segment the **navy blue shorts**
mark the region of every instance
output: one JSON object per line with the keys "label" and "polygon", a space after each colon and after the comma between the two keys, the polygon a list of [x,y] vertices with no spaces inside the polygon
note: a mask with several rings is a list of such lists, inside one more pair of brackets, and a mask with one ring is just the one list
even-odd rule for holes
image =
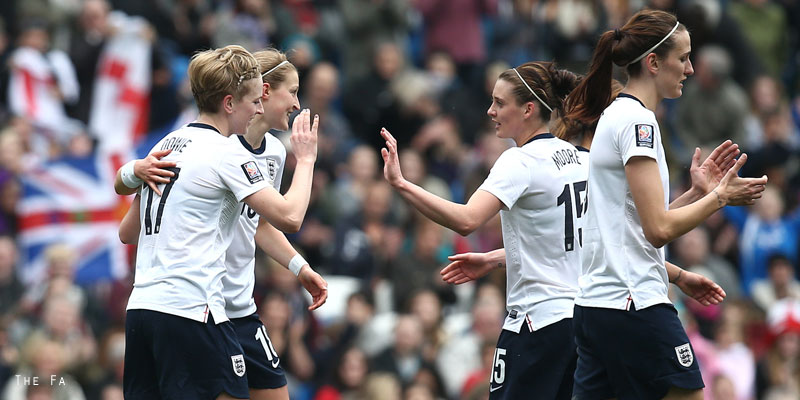
{"label": "navy blue shorts", "polygon": [[123,386],[125,400],[140,399],[154,400],[189,399],[197,400],[214,399],[224,392],[236,398],[249,398],[248,386],[243,351],[236,338],[233,326],[229,321],[216,325],[210,315],[207,324],[174,315],[143,309],[127,310],[126,323],[126,341]]}
{"label": "navy blue shorts", "polygon": [[573,333],[572,318],[567,318],[531,333],[524,325],[519,333],[503,330],[499,338],[494,357],[492,374],[490,382],[490,400],[507,399],[570,399],[573,387],[573,374],[576,366],[577,356]]}
{"label": "navy blue shorts", "polygon": [[579,358],[575,374],[574,398],[578,400],[617,398],[621,400],[632,399],[640,400],[653,399],[662,399],[672,386],[687,389],[700,389],[704,387],[697,360],[674,307],[670,304],[659,304],[638,311],[632,306],[630,311],[601,308],[575,306],[574,316],[576,340]]}
{"label": "navy blue shorts", "polygon": [[239,342],[243,348],[249,387],[256,389],[275,389],[288,385],[283,369],[280,365],[280,360],[267,334],[267,330],[259,318],[258,314],[254,313],[250,316],[231,320],[234,326]]}

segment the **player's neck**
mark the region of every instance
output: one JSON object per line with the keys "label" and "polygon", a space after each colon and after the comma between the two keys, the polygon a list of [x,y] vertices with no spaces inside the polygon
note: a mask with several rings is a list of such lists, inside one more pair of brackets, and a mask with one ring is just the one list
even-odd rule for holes
{"label": "player's neck", "polygon": [[537,136],[542,134],[549,133],[548,125],[544,124],[537,128],[531,133],[523,135],[515,140],[517,147],[520,147],[529,142],[533,138]]}
{"label": "player's neck", "polygon": [[658,91],[655,84],[655,80],[649,79],[631,79],[622,91],[622,93],[630,94],[640,100],[648,110],[655,112],[658,105],[663,98],[658,95]]}
{"label": "player's neck", "polygon": [[202,123],[207,124],[217,129],[222,135],[227,137],[231,135],[231,134],[228,122],[226,118],[214,114],[204,113],[200,113],[196,120],[198,123]]}
{"label": "player's neck", "polygon": [[260,147],[264,139],[266,132],[270,129],[267,127],[261,126],[257,124],[251,124],[244,135],[245,139],[251,147],[255,149]]}

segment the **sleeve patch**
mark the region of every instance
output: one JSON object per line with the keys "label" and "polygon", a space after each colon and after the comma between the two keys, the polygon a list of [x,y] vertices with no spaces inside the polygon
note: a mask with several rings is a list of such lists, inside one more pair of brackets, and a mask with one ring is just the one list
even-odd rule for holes
{"label": "sleeve patch", "polygon": [[652,125],[644,124],[635,124],[636,146],[639,147],[644,147],[653,148],[654,138],[654,128]]}
{"label": "sleeve patch", "polygon": [[251,184],[258,182],[265,180],[264,179],[263,175],[254,161],[249,161],[241,165],[241,167],[245,174]]}

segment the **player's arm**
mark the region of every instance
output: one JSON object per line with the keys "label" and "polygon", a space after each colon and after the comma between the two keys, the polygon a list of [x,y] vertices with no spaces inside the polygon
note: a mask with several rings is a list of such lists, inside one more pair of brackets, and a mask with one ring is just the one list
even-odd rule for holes
{"label": "player's arm", "polygon": [[172,161],[161,161],[162,158],[170,153],[171,149],[165,150],[155,151],[143,159],[134,160],[124,165],[117,171],[114,184],[115,192],[120,195],[129,195],[134,193],[144,182],[155,192],[161,196],[161,193],[156,186],[160,183],[168,184],[174,173],[166,169],[178,165]]}
{"label": "player's arm", "polygon": [[386,141],[386,147],[380,150],[384,161],[384,177],[405,200],[431,220],[464,236],[468,235],[482,225],[501,210],[502,204],[498,198],[486,191],[478,190],[472,195],[466,204],[459,204],[441,198],[406,180],[402,175],[400,167],[396,140],[387,130],[382,129],[381,134]]}
{"label": "player's arm", "polygon": [[746,155],[742,155],[733,167],[729,169],[716,187],[709,193],[694,203],[675,209],[665,209],[664,204],[665,194],[661,185],[660,175],[656,161],[650,157],[640,156],[631,157],[625,166],[625,172],[635,205],[641,221],[645,237],[654,246],[659,248],[697,226],[715,211],[727,205],[738,205],[753,204],[756,198],[760,198],[767,180],[766,176],[759,178],[739,178],[737,173],[746,160]]}
{"label": "player's arm", "polygon": [[296,117],[292,127],[293,132],[291,136],[292,150],[297,161],[291,185],[286,194],[282,195],[272,187],[267,187],[244,198],[244,202],[275,227],[284,232],[293,233],[299,230],[305,215],[310,199],[314,165],[317,157],[317,133],[319,121],[319,117],[315,116],[312,126],[310,118],[310,112],[307,108]]}
{"label": "player's arm", "polygon": [[328,295],[326,281],[317,273],[313,270],[310,266],[294,248],[283,233],[271,225],[263,219],[260,219],[258,227],[255,234],[255,240],[257,245],[280,264],[294,273],[312,297],[312,303],[309,307],[309,310],[314,310],[324,304]]}
{"label": "player's arm", "polygon": [[122,243],[127,244],[137,244],[141,227],[140,216],[140,194],[137,193],[130,207],[120,223],[119,232],[119,237]]}
{"label": "player's arm", "polygon": [[714,304],[718,304],[723,301],[726,296],[725,291],[718,285],[706,277],[690,271],[684,270],[670,262],[666,262],[666,267],[669,281],[679,287],[683,293],[699,302],[705,306]]}
{"label": "player's arm", "polygon": [[701,165],[700,160],[701,152],[700,148],[696,148],[692,160],[690,168],[691,186],[687,191],[670,203],[670,209],[675,209],[694,202],[706,195],[717,186],[724,175],[736,162],[736,158],[740,152],[738,145],[729,140],[727,140],[714,149]]}
{"label": "player's arm", "polygon": [[506,263],[505,254],[505,249],[501,248],[485,253],[465,253],[452,255],[447,258],[452,262],[441,270],[440,273],[444,281],[451,284],[460,284],[476,280],[486,275],[493,270],[499,268],[504,268]]}

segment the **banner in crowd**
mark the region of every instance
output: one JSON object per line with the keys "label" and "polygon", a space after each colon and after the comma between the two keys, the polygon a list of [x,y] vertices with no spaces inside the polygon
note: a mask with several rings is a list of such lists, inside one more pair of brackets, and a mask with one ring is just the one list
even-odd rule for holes
{"label": "banner in crowd", "polygon": [[74,249],[78,257],[75,273],[75,281],[80,284],[88,284],[101,280],[125,278],[128,270],[127,250],[118,237],[119,222],[130,204],[126,198],[116,195],[113,188],[113,178],[122,158],[118,156],[97,156],[81,159],[70,158],[47,162],[34,167],[22,174],[22,197],[18,203],[19,243],[22,257],[20,278],[28,284],[45,278],[47,268],[43,253],[51,244],[65,244]]}

